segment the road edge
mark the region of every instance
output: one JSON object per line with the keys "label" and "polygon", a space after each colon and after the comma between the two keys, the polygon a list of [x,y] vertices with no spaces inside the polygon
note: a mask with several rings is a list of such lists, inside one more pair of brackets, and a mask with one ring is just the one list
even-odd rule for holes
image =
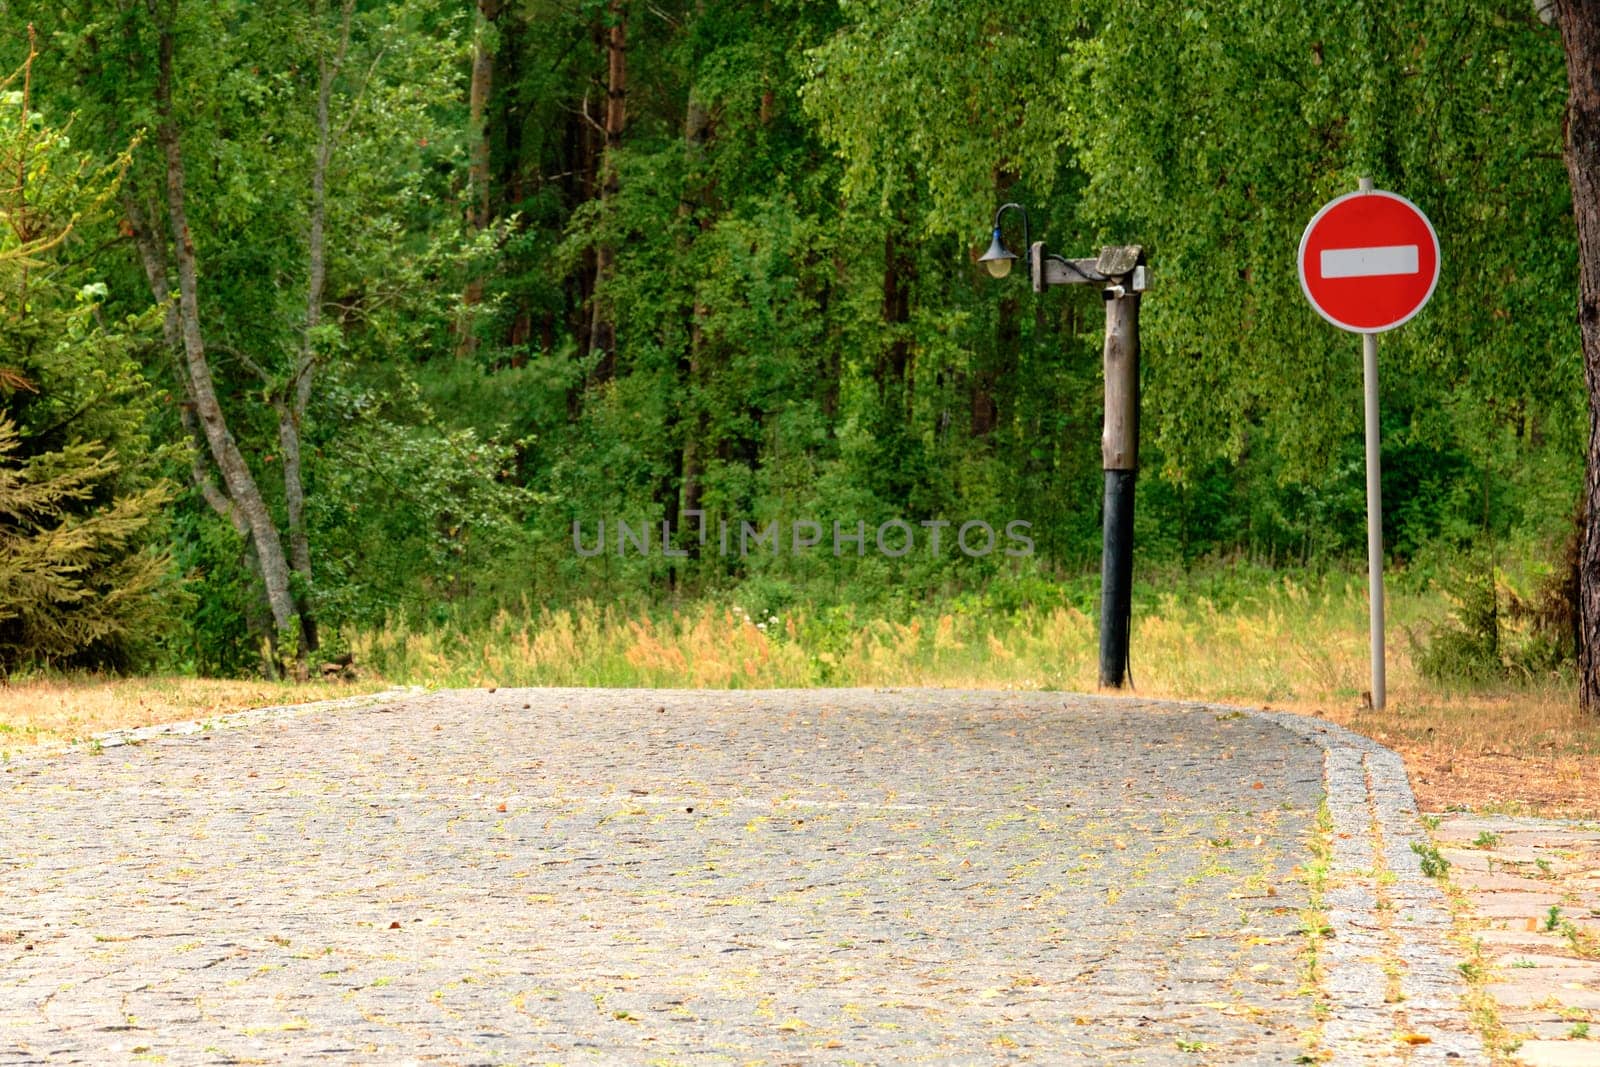
{"label": "road edge", "polygon": [[[1468,985],[1450,941],[1454,918],[1442,889],[1422,870],[1426,858],[1434,854],[1399,755],[1383,745],[1332,722],[1302,715],[1247,708],[1234,708],[1316,743],[1324,752],[1325,795],[1332,826],[1328,885],[1322,895],[1329,930],[1319,953],[1324,989],[1334,1001],[1323,1027],[1323,1044],[1337,1063],[1489,1064],[1489,1056],[1467,1009]],[[1392,1000],[1391,979],[1398,978],[1399,1000]]]}
{"label": "road edge", "polygon": [[204,731],[243,728],[278,719],[291,718],[320,711],[331,711],[363,708],[425,695],[430,691],[418,685],[302,703],[266,705],[212,716],[117,729],[66,742],[35,746],[10,754],[5,767],[15,767],[35,760],[53,758],[75,752],[93,751],[144,743],[161,737],[190,735]]}

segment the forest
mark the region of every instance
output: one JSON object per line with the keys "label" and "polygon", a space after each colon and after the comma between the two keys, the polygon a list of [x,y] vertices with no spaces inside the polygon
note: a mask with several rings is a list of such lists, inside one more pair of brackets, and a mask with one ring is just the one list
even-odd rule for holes
{"label": "forest", "polygon": [[[761,619],[840,606],[890,619],[939,603],[1001,614],[1064,602],[1092,608],[1101,539],[1102,296],[1091,286],[1032,291],[1022,270],[997,280],[979,266],[997,206],[1024,204],[1031,238],[1070,258],[1137,243],[1147,255],[1136,547],[1140,575],[1179,586],[1187,574],[1360,572],[1365,544],[1360,340],[1322,321],[1300,293],[1294,251],[1317,207],[1367,178],[1418,203],[1439,233],[1443,275],[1426,310],[1380,340],[1384,533],[1392,580],[1419,589],[1487,589],[1490,610],[1535,618],[1524,669],[1571,671],[1577,553],[1589,420],[1578,318],[1579,246],[1563,145],[1568,83],[1561,33],[1532,0],[1050,2],[894,0],[19,0],[0,9],[0,397],[0,665],[247,674],[334,659],[377,631],[480,626],[585,605],[643,615],[709,602]],[[871,532],[898,521],[915,552],[718,547],[716,530],[799,522]],[[713,531],[672,554],[617,538],[663,525]],[[984,555],[955,550],[956,529],[975,519],[993,527],[1001,547]],[[927,551],[924,532],[946,524],[945,550]]]}

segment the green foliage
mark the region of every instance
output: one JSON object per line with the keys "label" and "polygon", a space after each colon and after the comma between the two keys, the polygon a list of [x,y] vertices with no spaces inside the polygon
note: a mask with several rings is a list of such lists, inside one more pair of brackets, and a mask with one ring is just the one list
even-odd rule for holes
{"label": "green foliage", "polygon": [[[72,260],[82,249],[75,232],[102,217],[127,159],[97,167],[89,154],[73,154],[68,136],[37,109],[28,90],[11,89],[0,106],[0,169],[10,176],[0,196],[0,390],[6,402],[0,417],[0,674],[35,665],[86,665],[127,668],[148,662],[172,617],[171,563],[160,546],[161,520],[172,491],[152,474],[151,397],[132,355],[144,320],[109,321],[98,308],[107,287]],[[31,60],[7,85],[28,85]]]}
{"label": "green foliage", "polygon": [[[1453,424],[1533,417],[1574,435],[1580,399],[1555,351],[1573,352],[1572,323],[1558,301],[1526,300],[1532,292],[1571,292],[1576,262],[1559,147],[1563,81],[1559,40],[1527,11],[1508,19],[1497,4],[1452,5],[1419,2],[1395,7],[1312,5],[1286,12],[1227,4],[1158,4],[1118,9],[1082,53],[1093,111],[1077,134],[1091,182],[1088,201],[1102,223],[1148,234],[1162,294],[1145,322],[1147,345],[1167,358],[1153,362],[1148,395],[1157,437],[1175,469],[1213,450],[1236,458],[1251,448],[1251,426],[1284,445],[1298,477],[1312,475],[1356,424],[1359,365],[1349,339],[1316,320],[1297,291],[1292,256],[1302,227],[1318,205],[1365,175],[1411,196],[1428,211],[1441,235],[1445,273],[1423,325],[1383,339],[1387,407],[1447,410]],[[1543,152],[1511,147],[1531,140],[1547,145]]]}
{"label": "green foliage", "polygon": [[157,634],[168,619],[160,595],[168,584],[168,560],[143,548],[151,528],[169,497],[161,486],[96,502],[95,497],[114,481],[120,467],[111,454],[96,444],[78,444],[21,459],[21,437],[10,419],[0,419],[0,670],[8,674],[24,666],[81,664],[125,668],[146,659]]}
{"label": "green foliage", "polygon": [[1419,858],[1419,866],[1422,874],[1430,878],[1441,879],[1446,876],[1451,865],[1449,860],[1444,857],[1432,842],[1411,842],[1411,849]]}
{"label": "green foliage", "polygon": [[1450,564],[1440,584],[1451,607],[1448,619],[1427,624],[1423,635],[1407,632],[1419,672],[1428,680],[1447,686],[1482,686],[1498,682],[1560,679],[1574,668],[1575,602],[1564,599],[1569,593],[1566,581],[1553,581],[1541,568],[1533,567],[1533,580],[1539,583],[1539,592],[1530,596],[1517,592],[1514,576],[1502,570],[1491,570],[1481,555],[1470,555]]}
{"label": "green foliage", "polygon": [[317,601],[319,612],[331,623],[369,627],[402,610],[449,605],[477,594],[521,593],[521,584],[507,565],[520,540],[521,523],[533,501],[529,494],[506,482],[516,465],[516,447],[468,429],[442,429],[416,383],[401,380],[390,397],[349,389],[334,390],[328,398],[329,416],[343,425],[339,462],[327,465],[309,518],[327,559]]}
{"label": "green foliage", "polygon": [[265,632],[268,625],[258,576],[254,572],[244,542],[231,527],[211,520],[209,513],[190,507],[175,520],[173,534],[175,557],[193,604],[178,638],[168,646],[169,666],[205,677],[241,676],[260,669],[261,652],[254,635]]}
{"label": "green foliage", "polygon": [[[1137,533],[1144,558],[1196,561],[1237,552],[1265,562],[1323,563],[1360,554],[1364,521],[1357,348],[1310,313],[1293,282],[1292,251],[1314,207],[1367,172],[1424,203],[1448,248],[1446,279],[1423,321],[1384,340],[1386,543],[1402,559],[1520,529],[1545,532],[1565,524],[1581,453],[1581,393],[1571,372],[1576,332],[1555,303],[1483,301],[1481,293],[1570,292],[1575,281],[1559,149],[1560,47],[1530,19],[1508,20],[1487,3],[1458,14],[1417,2],[1393,20],[1324,5],[1282,14],[1225,5],[1147,5],[1113,11],[885,2],[845,7],[833,21],[785,6],[761,28],[714,4],[651,46],[646,78],[662,102],[633,113],[615,202],[576,204],[557,270],[581,274],[584,250],[603,239],[618,245],[618,271],[607,287],[622,339],[620,379],[581,397],[576,427],[554,402],[541,429],[561,518],[538,536],[562,537],[576,514],[671,515],[691,437],[704,457],[705,504],[729,520],[787,514],[866,520],[1000,514],[1030,519],[1043,558],[1069,574],[1097,555],[1099,375],[1097,304],[1088,292],[1025,293],[981,280],[970,260],[995,204],[1019,198],[1032,208],[1034,236],[1071,255],[1132,238],[1148,246],[1158,282],[1145,304],[1146,446]],[[706,587],[737,586],[753,575],[805,585],[825,577],[843,599],[995,581],[984,565],[887,566],[880,560],[704,561],[688,571]],[[667,583],[667,568],[607,563],[606,588]],[[696,100],[714,116],[704,145],[685,144],[682,114]],[[890,286],[910,288],[906,318],[890,313]],[[774,86],[777,103],[762,113],[750,105]]]}
{"label": "green foliage", "polygon": [[1418,667],[1423,676],[1437,682],[1482,684],[1503,676],[1507,665],[1501,654],[1502,622],[1492,578],[1481,571],[1458,572],[1458,579],[1450,598],[1454,604],[1451,622],[1435,624],[1426,643],[1412,639]]}

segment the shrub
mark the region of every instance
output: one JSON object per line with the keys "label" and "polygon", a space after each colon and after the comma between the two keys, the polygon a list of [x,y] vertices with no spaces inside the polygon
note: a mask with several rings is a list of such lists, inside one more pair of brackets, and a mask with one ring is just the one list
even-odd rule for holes
{"label": "shrub", "polygon": [[96,444],[81,444],[20,459],[21,438],[10,418],[0,418],[0,668],[8,674],[20,665],[69,662],[125,668],[147,648],[159,627],[163,604],[160,595],[170,569],[167,558],[142,548],[143,536],[169,497],[161,486],[98,501],[97,494],[119,471],[114,454]]}

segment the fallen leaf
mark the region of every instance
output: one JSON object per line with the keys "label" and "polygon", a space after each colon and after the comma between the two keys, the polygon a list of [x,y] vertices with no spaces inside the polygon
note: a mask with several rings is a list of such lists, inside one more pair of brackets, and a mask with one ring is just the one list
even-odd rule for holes
{"label": "fallen leaf", "polygon": [[1399,1039],[1406,1044],[1414,1046],[1428,1044],[1432,1043],[1432,1038],[1427,1035],[1413,1032],[1409,1033],[1401,1034]]}

